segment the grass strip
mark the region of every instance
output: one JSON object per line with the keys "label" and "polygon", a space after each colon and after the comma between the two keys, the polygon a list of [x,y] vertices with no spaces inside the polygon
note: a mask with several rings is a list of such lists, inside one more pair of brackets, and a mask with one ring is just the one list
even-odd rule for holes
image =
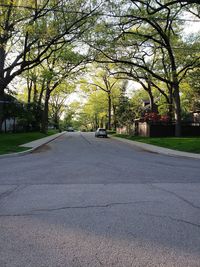
{"label": "grass strip", "polygon": [[181,151],[195,153],[200,153],[200,137],[148,137],[132,136],[120,134],[116,134],[113,136],[123,138],[134,141],[145,143],[158,146],[176,150]]}
{"label": "grass strip", "polygon": [[57,131],[51,130],[46,134],[45,134],[38,132],[19,133],[1,133],[0,136],[0,155],[3,154],[13,153],[17,152],[21,152],[31,148],[21,147],[18,146],[35,140],[49,136],[54,134],[58,132]]}

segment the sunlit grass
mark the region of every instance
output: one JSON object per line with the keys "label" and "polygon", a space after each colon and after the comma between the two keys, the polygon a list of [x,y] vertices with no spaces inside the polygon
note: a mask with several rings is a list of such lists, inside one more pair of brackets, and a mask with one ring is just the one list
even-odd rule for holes
{"label": "sunlit grass", "polygon": [[19,145],[20,145],[39,139],[45,137],[49,135],[55,134],[58,131],[50,130],[47,135],[39,132],[17,133],[1,133],[0,136],[0,154],[4,154],[18,152],[24,151],[30,148],[23,147],[19,147]]}
{"label": "sunlit grass", "polygon": [[118,137],[124,138],[135,141],[154,145],[176,150],[195,153],[200,153],[200,137],[159,137],[161,138],[155,137],[145,137],[133,136],[116,134],[115,136]]}

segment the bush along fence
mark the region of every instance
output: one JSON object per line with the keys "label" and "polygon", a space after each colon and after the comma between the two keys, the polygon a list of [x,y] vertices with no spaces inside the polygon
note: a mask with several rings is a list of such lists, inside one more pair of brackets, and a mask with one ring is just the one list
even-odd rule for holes
{"label": "bush along fence", "polygon": [[[144,115],[144,118],[135,121],[132,125],[120,127],[121,128],[117,128],[117,133],[122,134],[134,135],[138,136],[151,137],[160,137],[175,136],[175,123],[171,122],[170,121],[169,117],[167,115],[163,116],[158,115],[158,114],[151,113]],[[182,136],[200,136],[200,123],[186,122],[182,122],[181,128]]]}

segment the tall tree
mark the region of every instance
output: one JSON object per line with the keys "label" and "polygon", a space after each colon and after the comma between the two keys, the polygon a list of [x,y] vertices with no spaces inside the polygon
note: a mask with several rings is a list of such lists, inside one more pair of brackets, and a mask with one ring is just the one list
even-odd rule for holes
{"label": "tall tree", "polygon": [[49,114],[51,122],[56,130],[60,128],[60,124],[61,116],[64,114],[66,106],[66,99],[73,90],[73,89],[67,82],[66,84],[62,84],[55,89],[51,96],[49,104]]}
{"label": "tall tree", "polygon": [[[174,106],[176,126],[176,136],[181,136],[181,115],[180,92],[180,83],[189,70],[193,67],[199,65],[199,56],[183,57],[179,60],[180,56],[176,53],[177,49],[177,45],[181,49],[185,49],[184,48],[183,42],[179,42],[181,34],[181,30],[179,20],[179,16],[182,7],[179,5],[172,5],[171,8],[164,8],[155,14],[151,15],[149,12],[149,4],[156,7],[158,5],[158,1],[132,1],[126,0],[128,1],[118,1],[115,3],[111,0],[111,5],[112,11],[108,14],[113,19],[108,19],[102,27],[107,36],[102,34],[96,38],[92,46],[94,48],[101,53],[95,57],[97,62],[106,62],[108,63],[113,62],[118,65],[122,64],[127,66],[130,68],[138,68],[150,74],[153,78],[166,84],[172,89],[173,102]],[[152,57],[157,52],[157,58],[160,58],[160,62],[167,62],[167,76],[163,66],[163,68],[150,68],[145,62],[151,61]],[[106,43],[112,44],[109,47],[104,45]],[[164,4],[167,1],[159,1]]]}
{"label": "tall tree", "polygon": [[38,0],[32,0],[24,3],[20,0],[3,0],[0,4],[0,130],[2,124],[3,116],[2,118],[3,110],[4,94],[5,90],[12,80],[26,70],[31,69],[40,64],[45,60],[51,57],[52,53],[63,47],[63,45],[69,45],[79,41],[82,34],[89,29],[91,24],[94,20],[97,8],[95,1],[77,0],[68,1],[64,0],[46,0],[42,1]]}
{"label": "tall tree", "polygon": [[120,88],[120,93],[119,102],[116,108],[116,118],[117,126],[120,127],[126,126],[128,128],[132,125],[135,118],[134,114],[132,111],[131,104],[129,99],[126,94],[128,82],[127,80],[124,80]]}
{"label": "tall tree", "polygon": [[115,79],[111,73],[111,66],[101,65],[103,66],[98,66],[95,73],[93,70],[93,72],[90,76],[91,81],[88,81],[87,83],[92,90],[101,90],[106,94],[107,98],[107,103],[108,109],[107,113],[108,119],[107,127],[110,131],[111,130],[111,126],[112,106],[113,108],[112,102],[114,95],[114,91],[116,91],[119,87],[119,80]]}
{"label": "tall tree", "polygon": [[90,76],[86,82],[87,88],[91,93],[94,91],[99,90],[103,91],[106,95],[107,99],[107,114],[108,120],[107,127],[110,131],[111,130],[112,124],[112,111],[113,105],[115,101],[114,98],[118,97],[120,95],[117,95],[117,90],[119,93],[120,80],[115,78],[112,74],[111,72],[112,66],[110,65],[103,65],[103,64],[96,67],[95,68],[95,64],[92,65],[92,70],[90,70]]}
{"label": "tall tree", "polygon": [[45,79],[45,88],[44,103],[44,107],[42,119],[42,125],[41,129],[44,133],[47,131],[48,121],[49,102],[51,95],[58,87],[59,86],[63,84],[66,84],[66,80],[72,78],[72,76],[75,81],[75,78],[78,74],[84,67],[83,60],[84,62],[85,57],[82,56],[75,52],[70,48],[71,49],[64,49],[54,52],[51,57],[47,59],[46,64],[43,64],[44,69],[43,70],[43,76]]}
{"label": "tall tree", "polygon": [[105,127],[107,123],[107,110],[108,106],[106,94],[101,90],[95,90],[90,92],[87,99],[87,101],[82,106],[79,111],[78,118],[79,121],[81,121],[85,129],[90,130],[94,130],[98,128],[99,127]]}

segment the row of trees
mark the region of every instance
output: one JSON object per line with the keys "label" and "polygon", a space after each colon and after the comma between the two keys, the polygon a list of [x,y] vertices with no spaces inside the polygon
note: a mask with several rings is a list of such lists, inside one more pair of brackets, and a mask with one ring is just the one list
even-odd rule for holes
{"label": "row of trees", "polygon": [[32,0],[24,3],[20,0],[3,0],[0,4],[0,130],[5,116],[5,94],[8,89],[10,83],[17,77],[24,74],[27,80],[28,103],[33,102],[37,109],[43,103],[42,126],[42,131],[46,133],[48,117],[48,106],[50,97],[57,88],[64,86],[66,78],[78,72],[85,59],[80,53],[75,52],[75,48],[79,46],[80,38],[96,20],[98,3],[95,1],[75,0],[71,1],[61,0]]}
{"label": "row of trees", "polygon": [[[184,19],[187,13],[192,14],[192,21],[199,20],[199,5],[190,5],[192,1],[175,1],[168,3],[165,1],[139,1],[110,1],[107,8],[109,16],[101,25],[103,34],[99,37],[95,35],[93,39],[94,45],[98,44],[98,53],[95,58],[97,62],[111,63],[115,63],[118,68],[117,73],[124,75],[140,83],[149,94],[153,111],[154,107],[152,92],[152,88],[156,88],[165,97],[169,107],[168,114],[173,119],[175,119],[177,136],[181,135],[181,112],[180,91],[183,81],[186,79],[189,72],[198,70],[200,61],[199,52],[199,40],[186,38],[182,37]],[[108,43],[112,45],[107,46]]]}
{"label": "row of trees", "polygon": [[[132,126],[134,120],[147,120],[160,121],[166,123],[170,123],[170,117],[167,115],[169,108],[165,95],[159,92],[156,87],[152,89],[150,98],[149,92],[140,85],[128,80],[114,78],[108,71],[108,65],[105,69],[97,67],[94,78],[91,74],[90,81],[81,80],[82,84],[81,90],[86,94],[87,101],[83,103],[74,102],[68,107],[67,116],[63,124],[84,130],[93,130],[99,127],[105,127],[110,130],[114,130],[118,127],[126,126],[127,127]],[[193,90],[189,82],[184,82],[180,98],[182,110],[181,115],[185,122],[192,122],[192,111],[200,110],[200,94],[199,90]],[[109,84],[114,85],[111,90],[106,91],[105,79]],[[152,109],[151,99],[152,98],[154,104]],[[93,63],[93,75],[94,73],[95,66]]]}
{"label": "row of trees", "polygon": [[[42,131],[46,131],[48,123],[49,102],[57,97],[57,108],[61,104],[54,119],[58,125],[58,115],[64,101],[65,96],[75,89],[75,79],[79,74],[88,73],[81,81],[82,90],[89,94],[89,100],[79,112],[80,121],[92,120],[85,114],[89,114],[93,119],[92,123],[94,128],[98,125],[106,124],[109,129],[125,120],[126,114],[130,114],[130,122],[140,108],[136,105],[131,106],[125,95],[127,80],[131,80],[140,84],[149,97],[152,112],[157,112],[157,105],[156,100],[158,96],[165,102],[167,108],[166,112],[171,121],[175,120],[177,136],[181,135],[182,108],[181,97],[185,84],[190,85],[191,90],[198,93],[199,87],[199,67],[200,61],[198,36],[185,35],[184,30],[187,20],[199,23],[200,19],[200,6],[197,0],[158,1],[140,0],[95,1],[75,0],[68,1],[64,0],[33,0],[24,5],[20,1],[4,0],[0,6],[1,15],[0,22],[0,130],[3,121],[5,94],[9,84],[15,77],[22,75],[27,81],[27,101],[29,106],[34,103],[36,114],[41,114],[36,121],[42,125]],[[96,72],[84,67],[91,62],[98,64]],[[105,102],[106,105],[101,106],[100,102]]]}

